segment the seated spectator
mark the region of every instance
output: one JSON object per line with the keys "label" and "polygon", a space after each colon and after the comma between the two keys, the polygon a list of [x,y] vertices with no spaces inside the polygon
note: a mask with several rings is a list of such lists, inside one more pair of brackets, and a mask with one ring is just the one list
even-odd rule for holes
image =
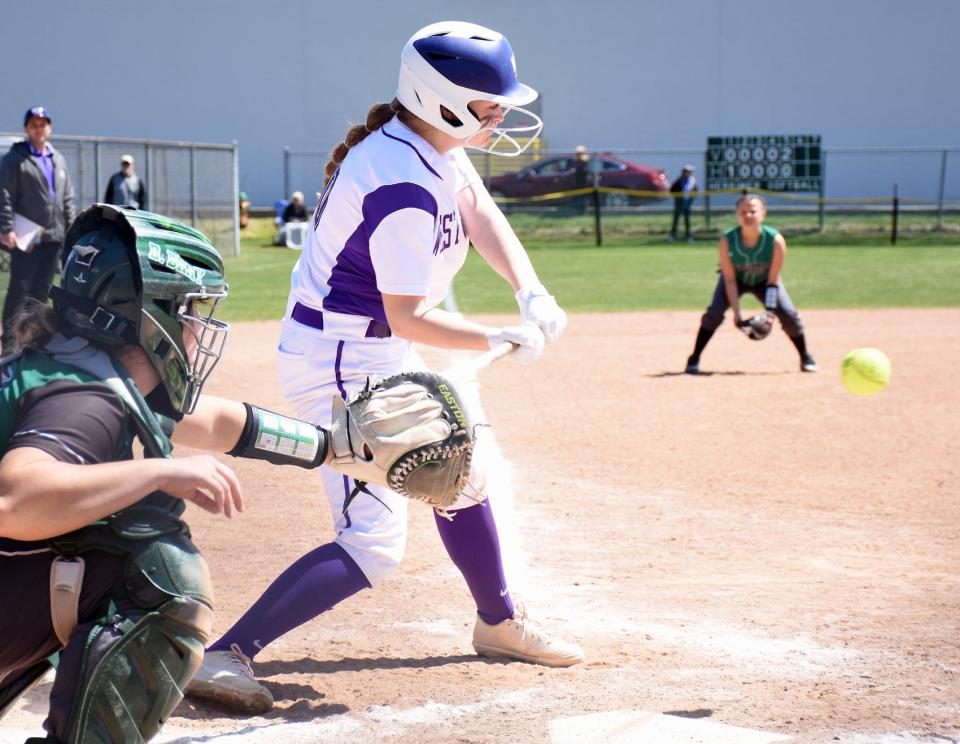
{"label": "seated spectator", "polygon": [[299,191],[294,191],[291,197],[291,200],[283,210],[280,220],[280,228],[274,242],[279,246],[283,246],[287,245],[287,223],[306,222],[308,218],[308,214],[304,205],[304,197],[303,193]]}

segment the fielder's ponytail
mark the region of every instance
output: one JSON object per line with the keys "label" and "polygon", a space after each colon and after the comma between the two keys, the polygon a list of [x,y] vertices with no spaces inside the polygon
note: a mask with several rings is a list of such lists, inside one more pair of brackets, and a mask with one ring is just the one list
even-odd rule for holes
{"label": "fielder's ponytail", "polygon": [[343,141],[332,150],[329,161],[325,168],[324,184],[325,184],[346,157],[350,149],[365,139],[368,135],[377,130],[403,110],[403,107],[395,97],[390,103],[380,102],[370,108],[367,114],[365,123],[356,125],[349,129]]}

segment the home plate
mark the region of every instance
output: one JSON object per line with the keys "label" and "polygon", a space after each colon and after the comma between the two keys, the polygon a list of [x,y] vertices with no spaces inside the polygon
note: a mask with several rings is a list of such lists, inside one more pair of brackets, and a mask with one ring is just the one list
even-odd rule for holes
{"label": "home plate", "polygon": [[791,741],[792,737],[786,735],[748,729],[696,719],[653,713],[637,710],[625,710],[554,719],[550,725],[550,741],[554,744],[582,744],[586,742],[603,742],[607,744],[707,744],[762,744]]}

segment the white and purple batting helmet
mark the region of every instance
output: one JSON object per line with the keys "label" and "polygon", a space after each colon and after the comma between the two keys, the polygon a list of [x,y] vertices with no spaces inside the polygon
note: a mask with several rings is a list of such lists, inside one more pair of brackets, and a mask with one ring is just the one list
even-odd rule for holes
{"label": "white and purple batting helmet", "polygon": [[[513,125],[504,124],[490,128],[494,135],[482,149],[496,154],[517,155],[529,146],[542,129],[543,123],[537,115],[520,107],[537,99],[538,91],[518,81],[514,54],[507,39],[500,33],[476,24],[447,20],[430,25],[413,34],[402,50],[397,97],[408,110],[437,129],[457,139],[468,140],[485,127],[467,106],[473,100],[491,101],[501,105],[507,114],[514,110],[522,115],[522,120]],[[457,119],[454,123],[442,115],[441,106],[450,111]]]}

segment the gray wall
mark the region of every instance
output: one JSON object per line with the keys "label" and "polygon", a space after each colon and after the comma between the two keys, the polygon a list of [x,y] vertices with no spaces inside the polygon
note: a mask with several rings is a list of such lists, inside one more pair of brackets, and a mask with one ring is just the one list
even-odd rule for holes
{"label": "gray wall", "polygon": [[527,2],[446,0],[339,2],[296,0],[168,0],[158,3],[105,0],[45,2],[40,16],[29,3],[4,4],[4,95],[0,97],[0,130],[18,130],[24,109],[40,103],[51,109],[57,133],[215,142],[240,141],[241,184],[256,205],[273,202],[282,192],[282,146],[329,149],[372,102],[393,96],[400,46],[415,29],[437,19],[471,19],[507,33],[516,52],[521,77],[544,94],[545,136],[553,148],[585,144],[591,148],[700,147],[710,134],[821,133],[826,145],[960,145],[960,102],[954,78],[960,66],[960,4],[955,0],[803,0],[657,0],[531,0]]}

